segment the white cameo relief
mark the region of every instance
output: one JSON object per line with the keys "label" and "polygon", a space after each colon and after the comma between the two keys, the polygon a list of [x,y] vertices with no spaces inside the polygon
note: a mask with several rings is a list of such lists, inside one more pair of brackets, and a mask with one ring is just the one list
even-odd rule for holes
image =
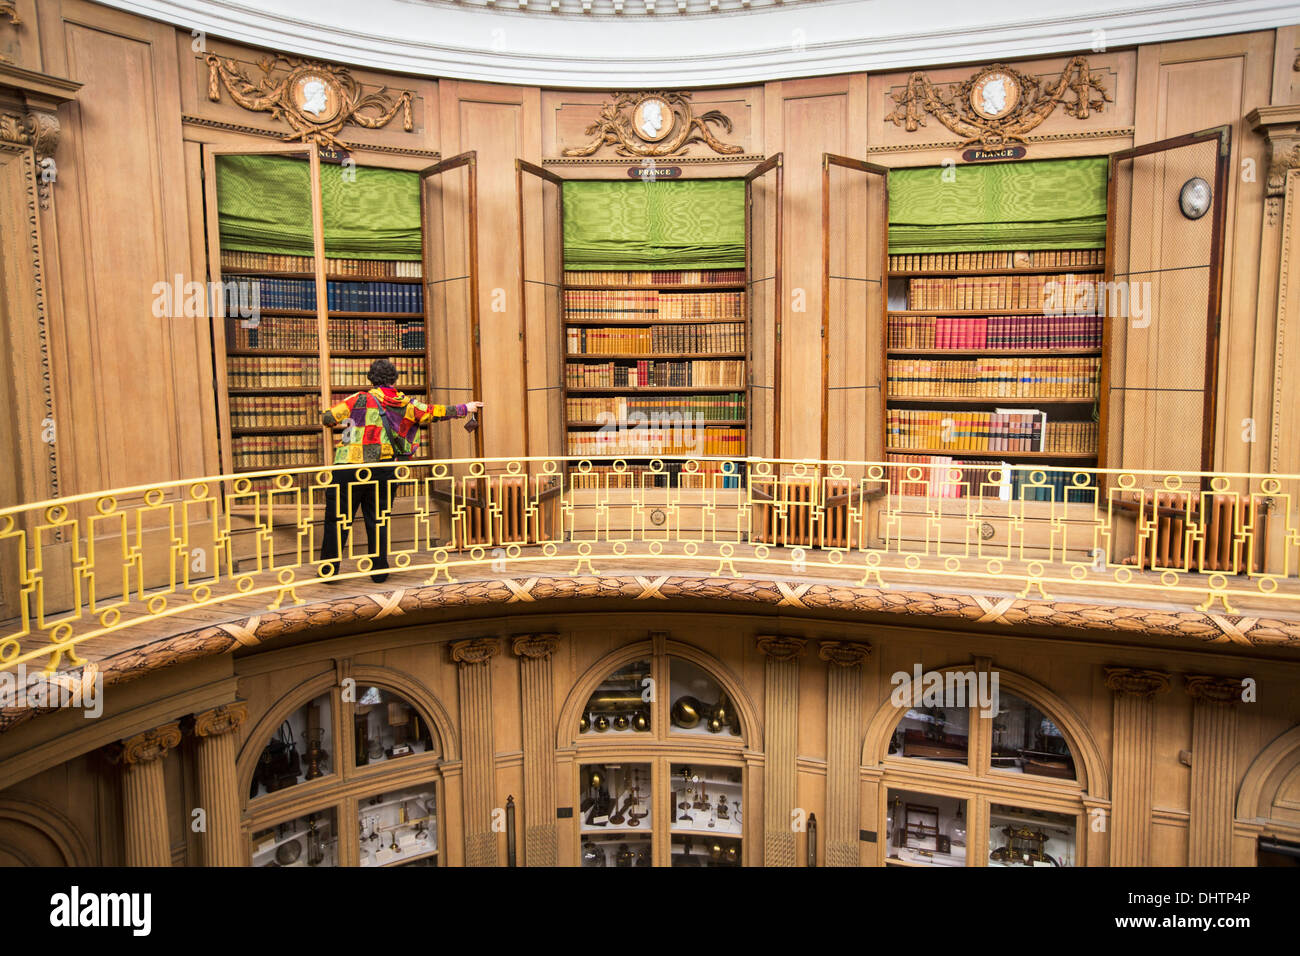
{"label": "white cameo relief", "polygon": [[641,118],[640,131],[648,139],[652,139],[658,136],[663,129],[665,120],[661,103],[657,100],[647,100],[641,110]]}
{"label": "white cameo relief", "polygon": [[318,116],[326,112],[328,106],[327,97],[328,93],[326,85],[321,79],[309,78],[302,85],[303,102],[300,108],[302,112]]}
{"label": "white cameo relief", "polygon": [[1006,109],[1008,92],[1006,77],[998,76],[990,79],[983,84],[981,91],[981,105],[983,112],[991,116],[997,116]]}

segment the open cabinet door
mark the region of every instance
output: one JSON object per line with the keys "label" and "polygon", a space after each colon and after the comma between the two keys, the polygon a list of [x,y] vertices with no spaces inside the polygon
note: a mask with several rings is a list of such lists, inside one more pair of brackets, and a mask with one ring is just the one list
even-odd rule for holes
{"label": "open cabinet door", "polygon": [[1095,303],[1104,320],[1104,374],[1100,416],[1099,466],[1126,469],[1157,469],[1170,473],[1208,471],[1213,468],[1224,225],[1230,152],[1230,128],[1225,126],[1117,152],[1110,157],[1108,189],[1108,230],[1105,281]]}
{"label": "open cabinet door", "polygon": [[783,207],[783,156],[779,152],[758,165],[745,176],[746,297],[749,329],[748,346],[749,392],[747,406],[748,455],[765,458],[779,458],[781,448],[781,338]]}
{"label": "open cabinet door", "polygon": [[[424,242],[424,278],[428,358],[431,373],[430,398],[434,403],[455,404],[481,398],[481,382],[477,222],[477,153],[470,151],[440,162],[420,172],[422,231]],[[493,409],[482,410],[478,429],[468,433],[462,427],[435,428],[429,438],[434,458],[483,458],[483,433]]]}
{"label": "open cabinet door", "polygon": [[884,460],[883,380],[885,311],[887,304],[886,271],[888,213],[888,169],[863,161],[830,154],[823,154],[822,224],[823,276],[821,458],[830,460],[878,462]]}
{"label": "open cabinet door", "polygon": [[561,456],[567,454],[564,431],[563,380],[565,357],[563,322],[563,244],[562,240],[563,180],[553,172],[518,158],[516,162],[519,233],[520,295],[522,304],[524,337],[523,359],[520,371],[524,390],[524,455]]}
{"label": "open cabinet door", "polygon": [[[242,429],[233,427],[231,414],[232,392],[254,393],[275,377],[269,370],[263,376],[256,347],[252,344],[259,332],[265,337],[280,316],[262,314],[264,310],[274,312],[271,299],[259,296],[251,303],[240,294],[266,276],[283,274],[269,269],[223,267],[222,251],[239,253],[223,245],[221,222],[222,196],[221,163],[249,156],[277,156],[304,162],[308,171],[301,203],[310,206],[314,267],[308,272],[293,272],[293,277],[314,281],[317,375],[286,381],[280,376],[281,392],[314,389],[322,409],[331,405],[328,341],[326,331],[326,286],[320,164],[316,143],[288,145],[247,146],[236,149],[203,148],[203,174],[208,256],[209,311],[213,341],[222,472],[230,473],[259,466],[257,455],[235,447],[239,437],[231,431],[257,432],[248,418],[239,420]],[[332,461],[333,436],[330,430],[320,427],[322,462]],[[319,425],[318,416],[303,416],[304,425]]]}

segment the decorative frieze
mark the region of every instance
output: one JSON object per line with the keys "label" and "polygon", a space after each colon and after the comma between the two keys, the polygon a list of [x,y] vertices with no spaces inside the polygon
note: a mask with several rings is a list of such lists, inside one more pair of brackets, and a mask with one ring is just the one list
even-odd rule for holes
{"label": "decorative frieze", "polygon": [[393,96],[385,86],[367,93],[347,68],[310,60],[268,55],[257,62],[262,75],[252,80],[235,60],[211,54],[206,57],[209,72],[207,96],[211,102],[220,102],[223,88],[237,105],[251,112],[264,112],[288,125],[292,131],[284,136],[285,141],[314,142],[327,147],[343,148],[347,146],[335,137],[349,123],[368,129],[384,129],[401,111],[403,131],[413,132],[412,90],[399,91]]}
{"label": "decorative frieze", "polygon": [[934,83],[924,71],[913,72],[902,90],[893,94],[894,109],[884,119],[914,133],[932,116],[964,140],[963,145],[997,148],[1013,143],[1025,143],[1025,137],[1059,108],[1077,120],[1086,120],[1094,113],[1100,113],[1113,98],[1084,56],[1073,57],[1057,77],[1048,82],[1001,63],[983,67],[962,83]]}
{"label": "decorative frieze", "polygon": [[585,134],[595,137],[585,145],[563,149],[563,155],[569,157],[590,157],[604,146],[612,146],[618,155],[645,158],[671,156],[700,141],[718,154],[733,155],[744,153],[744,146],[724,143],[714,135],[711,126],[715,125],[729,134],[733,128],[732,120],[717,108],[696,116],[690,92],[642,92],[638,93],[617,93],[601,107],[598,119],[586,128]]}

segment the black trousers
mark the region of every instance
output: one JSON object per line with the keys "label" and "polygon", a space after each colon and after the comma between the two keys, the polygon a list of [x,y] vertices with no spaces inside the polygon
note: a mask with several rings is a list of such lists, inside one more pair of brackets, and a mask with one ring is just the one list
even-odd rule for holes
{"label": "black trousers", "polygon": [[[374,569],[388,568],[388,522],[379,525],[379,518],[386,518],[391,508],[389,485],[395,473],[395,466],[374,464],[334,471],[332,485],[326,492],[326,515],[322,530],[321,562],[337,562],[341,548],[346,548],[349,539],[350,525],[344,525],[341,518],[345,513],[350,520],[359,508],[366,528]],[[369,469],[370,477],[363,481],[358,476],[358,471],[363,468]]]}

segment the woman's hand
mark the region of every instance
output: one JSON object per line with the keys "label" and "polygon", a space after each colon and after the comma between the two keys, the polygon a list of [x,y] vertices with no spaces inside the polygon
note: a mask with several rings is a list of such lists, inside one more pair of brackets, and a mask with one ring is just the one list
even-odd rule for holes
{"label": "woman's hand", "polygon": [[472,412],[482,408],[485,403],[478,401],[473,401],[465,403],[467,410]]}

